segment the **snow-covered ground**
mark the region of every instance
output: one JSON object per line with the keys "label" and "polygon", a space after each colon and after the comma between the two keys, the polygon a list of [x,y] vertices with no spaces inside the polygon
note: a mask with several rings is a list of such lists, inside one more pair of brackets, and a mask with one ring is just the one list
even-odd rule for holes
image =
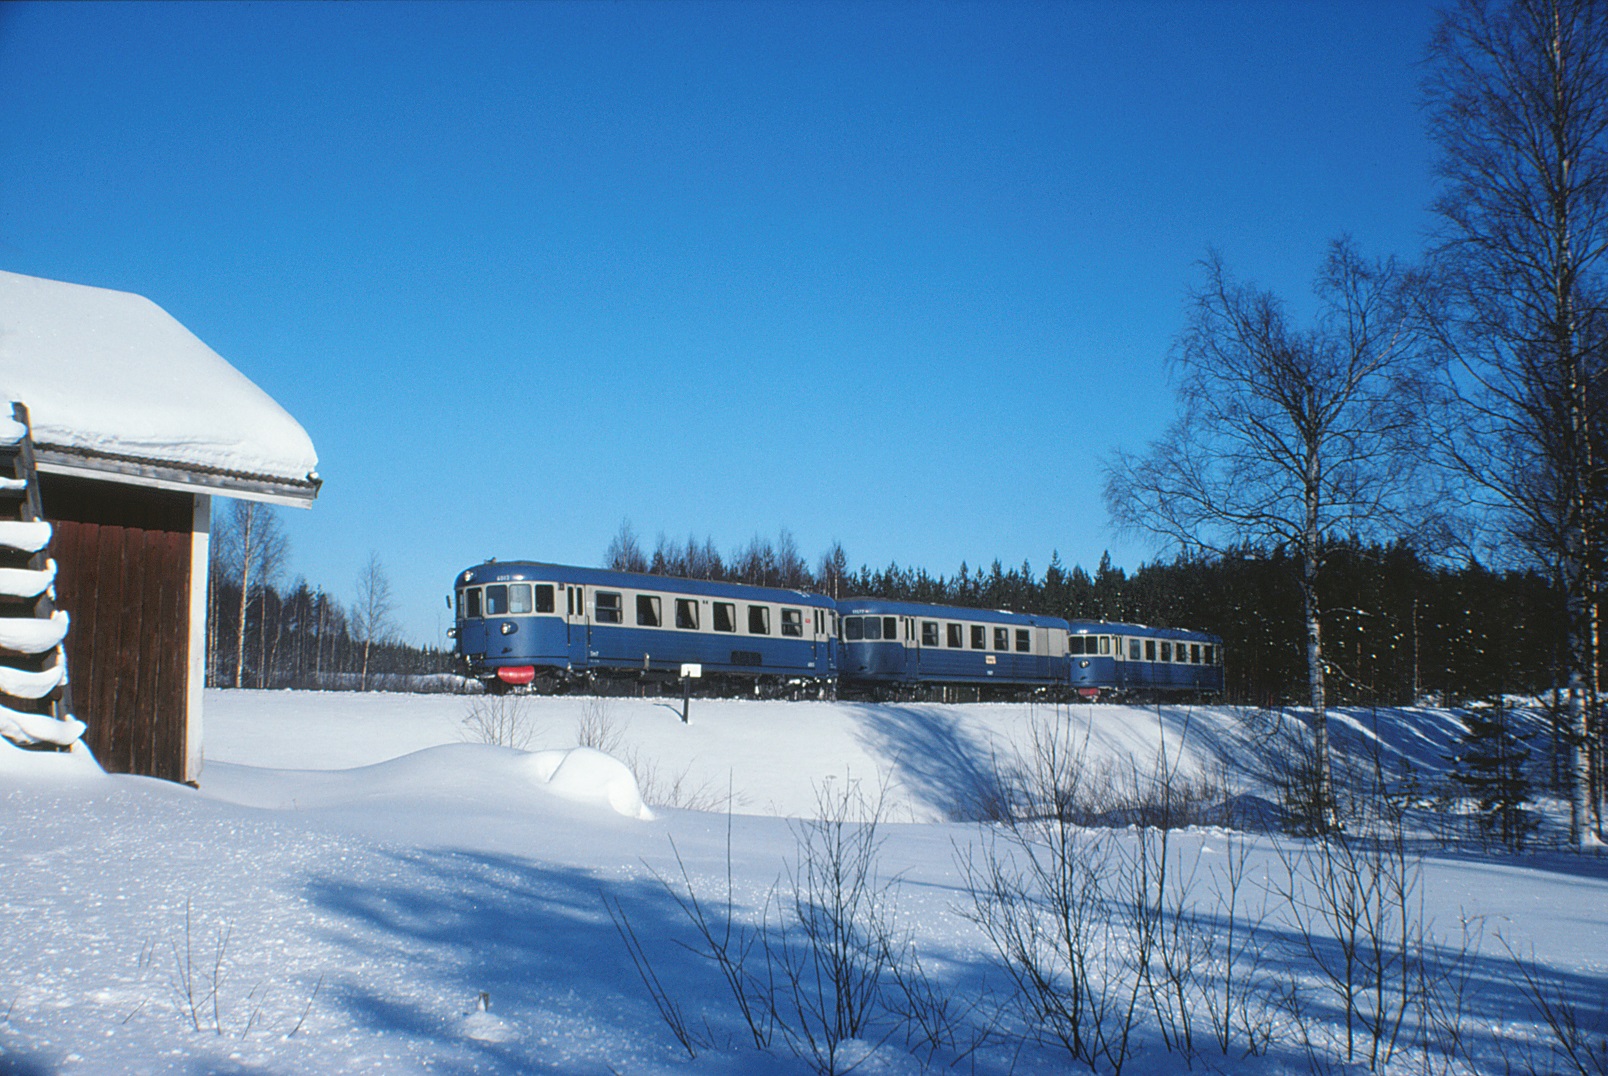
{"label": "snow-covered ground", "polygon": [[[895,921],[944,995],[963,1003],[963,1028],[996,1027],[979,1048],[913,1049],[901,1035],[849,1047],[862,1073],[921,1072],[923,1063],[986,1072],[1061,1072],[1075,1067],[1063,1052],[1011,1040],[996,1012],[1007,985],[969,911],[962,864],[986,847],[986,829],[963,820],[993,770],[1049,711],[1024,705],[918,706],[693,700],[689,726],[670,700],[529,699],[519,720],[528,751],[474,742],[464,725],[470,697],[243,692],[207,694],[206,764],[198,791],[148,779],[103,776],[69,756],[23,756],[0,745],[0,1073],[807,1072],[780,1036],[760,1052],[711,962],[684,946],[696,937],[673,895],[655,876],[690,877],[704,899],[724,903],[728,870],[740,922],[796,871],[800,821],[837,788],[884,790],[879,875],[890,882]],[[1601,1020],[1608,991],[1608,873],[1602,860],[1549,852],[1520,857],[1428,856],[1421,875],[1426,914],[1438,936],[1456,938],[1460,917],[1477,917],[1485,932],[1470,991],[1470,1040],[1488,1044],[1496,1027],[1518,1042],[1534,1028],[1497,936],[1565,981],[1587,1018]],[[1231,710],[1076,706],[1067,713],[1089,764],[1150,766],[1159,744],[1187,771],[1226,775],[1233,786],[1266,743]],[[1433,773],[1457,729],[1454,715],[1436,711],[1343,713],[1338,732]],[[693,1060],[661,1019],[603,902],[626,914],[663,984],[692,1022]],[[1305,1071],[1309,1064],[1283,1014],[1268,1057],[1196,1059],[1195,1068]],[[1206,877],[1226,861],[1231,834],[1206,827],[1174,839]],[[1286,931],[1268,929],[1266,971],[1288,981],[1309,976]],[[1250,837],[1248,895],[1278,879],[1279,861],[1272,838]],[[574,745],[586,723],[645,778],[650,806],[643,811],[626,765]],[[1129,1071],[1184,1071],[1148,1027]],[[1423,1058],[1404,1050],[1396,1065],[1418,1071]]]}

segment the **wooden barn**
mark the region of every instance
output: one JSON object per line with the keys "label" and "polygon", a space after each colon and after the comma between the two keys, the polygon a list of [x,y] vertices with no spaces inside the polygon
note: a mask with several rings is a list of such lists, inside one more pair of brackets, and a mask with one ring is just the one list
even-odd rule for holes
{"label": "wooden barn", "polygon": [[154,303],[138,295],[0,272],[0,568],[0,751],[71,748],[79,736],[105,770],[195,782],[200,773],[211,500],[218,495],[309,508],[319,489],[314,448],[304,429],[270,397]]}

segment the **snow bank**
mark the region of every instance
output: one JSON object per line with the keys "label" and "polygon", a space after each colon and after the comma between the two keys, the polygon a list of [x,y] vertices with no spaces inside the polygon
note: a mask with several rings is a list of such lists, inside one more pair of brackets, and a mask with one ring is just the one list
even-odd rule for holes
{"label": "snow bank", "polygon": [[[56,722],[50,718],[39,718],[35,715],[24,715],[43,721],[77,726],[77,731],[69,741],[72,745],[68,751],[42,750],[27,750],[9,741],[6,726],[10,717],[18,716],[14,711],[4,710],[0,715],[0,777],[8,780],[33,779],[85,778],[105,775],[89,750],[77,737],[85,727],[75,720],[68,722]],[[58,742],[47,740],[40,742]]]}
{"label": "snow bank", "polygon": [[35,443],[299,480],[314,470],[318,459],[307,433],[283,408],[158,306],[139,295],[0,272],[0,396],[28,405]]}
{"label": "snow bank", "polygon": [[211,762],[203,772],[202,788],[209,795],[242,805],[271,809],[338,810],[355,806],[426,801],[454,809],[485,803],[539,814],[549,809],[553,798],[592,809],[605,808],[630,819],[652,819],[629,767],[604,753],[584,748],[530,753],[499,746],[457,743],[432,747],[378,764],[346,770],[273,770]]}
{"label": "snow bank", "polygon": [[0,568],[0,595],[16,598],[33,598],[43,593],[54,581],[58,569],[53,559],[48,561],[43,569]]}
{"label": "snow bank", "polygon": [[0,520],[0,546],[29,553],[33,553],[42,549],[49,543],[52,531],[50,523],[43,521],[28,521]]}

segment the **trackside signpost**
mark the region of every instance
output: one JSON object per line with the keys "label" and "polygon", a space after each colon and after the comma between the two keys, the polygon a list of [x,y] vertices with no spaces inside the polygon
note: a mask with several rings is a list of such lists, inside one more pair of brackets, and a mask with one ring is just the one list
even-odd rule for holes
{"label": "trackside signpost", "polygon": [[680,672],[683,689],[683,708],[681,718],[684,725],[689,723],[690,691],[692,681],[702,677],[702,666],[698,663],[683,663],[680,667]]}

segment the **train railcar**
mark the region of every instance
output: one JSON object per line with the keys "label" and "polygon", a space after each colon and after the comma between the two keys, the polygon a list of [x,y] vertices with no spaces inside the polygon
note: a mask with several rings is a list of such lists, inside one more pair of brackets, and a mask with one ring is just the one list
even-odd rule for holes
{"label": "train railcar", "polygon": [[1137,696],[1173,694],[1221,694],[1224,683],[1222,640],[1216,635],[1183,629],[1157,628],[1128,623],[1072,621],[1069,628],[1068,650],[1071,687],[1088,698],[1105,693],[1119,693]]}
{"label": "train railcar", "polygon": [[540,563],[491,561],[466,570],[456,579],[456,645],[470,672],[494,692],[532,684],[537,691],[584,686],[604,676],[662,682],[679,678],[683,664],[698,664],[712,688],[732,682],[757,693],[773,694],[834,685],[837,673],[836,608],[830,599],[797,591]]}
{"label": "train railcar", "polygon": [[840,675],[846,692],[885,695],[919,695],[924,689],[958,685],[1006,685],[1016,690],[1037,688],[1059,690],[1068,687],[1067,646],[1069,623],[1059,618],[1005,612],[871,599],[852,599],[838,602],[841,635],[839,657]]}

